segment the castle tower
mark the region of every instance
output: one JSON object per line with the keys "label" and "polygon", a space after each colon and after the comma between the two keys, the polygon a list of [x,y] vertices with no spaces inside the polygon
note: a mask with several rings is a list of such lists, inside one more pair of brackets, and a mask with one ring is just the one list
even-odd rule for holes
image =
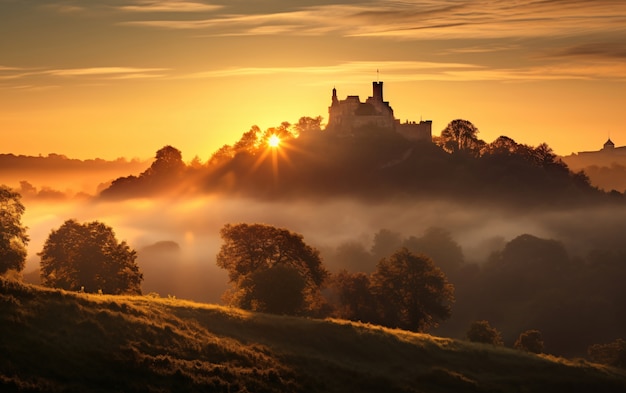
{"label": "castle tower", "polygon": [[330,105],[334,105],[338,104],[338,101],[336,88],[333,88],[332,93],[332,104]]}
{"label": "castle tower", "polygon": [[377,101],[379,102],[383,102],[383,82],[381,81],[379,82],[372,82],[373,88],[373,93],[372,98]]}

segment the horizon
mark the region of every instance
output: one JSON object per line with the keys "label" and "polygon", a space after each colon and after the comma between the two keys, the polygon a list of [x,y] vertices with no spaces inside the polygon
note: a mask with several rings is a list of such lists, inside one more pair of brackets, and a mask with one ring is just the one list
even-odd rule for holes
{"label": "horizon", "polygon": [[385,96],[400,121],[433,120],[433,135],[437,135],[453,119],[470,120],[480,131],[478,137],[490,143],[502,134],[528,145],[548,144],[559,155],[598,150],[609,137],[619,146],[626,145],[622,108],[626,105],[624,51],[626,5],[612,2],[542,2],[519,5],[500,3],[475,5],[471,2],[322,2],[279,2],[254,6],[241,2],[109,0],[99,4],[62,1],[41,3],[9,1],[0,5],[0,22],[13,39],[0,42],[4,57],[0,64],[0,127],[6,130],[2,153],[35,156],[55,153],[78,159],[150,159],[161,146],[170,145],[180,149],[188,163],[195,155],[205,162],[223,144],[232,144],[255,124],[264,130],[286,121],[294,124],[301,116],[322,116],[327,123],[332,88],[336,88],[340,99],[350,95],[368,98],[372,80],[385,81]]}

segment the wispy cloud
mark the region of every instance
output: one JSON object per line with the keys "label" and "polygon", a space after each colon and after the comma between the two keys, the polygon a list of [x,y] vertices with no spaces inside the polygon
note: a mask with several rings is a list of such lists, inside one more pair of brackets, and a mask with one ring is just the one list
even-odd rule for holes
{"label": "wispy cloud", "polygon": [[[9,81],[20,81],[32,79],[51,78],[70,78],[95,79],[100,81],[107,80],[130,79],[162,78],[169,76],[166,74],[172,70],[164,68],[145,68],[123,67],[102,67],[80,68],[56,69],[35,69],[11,67],[4,67],[0,66],[0,80]],[[27,89],[31,85],[21,83],[12,86]]]}
{"label": "wispy cloud", "polygon": [[[346,36],[381,37],[411,39],[492,38],[529,37],[576,35],[592,32],[613,31],[626,32],[626,3],[617,1],[578,1],[574,0],[556,1],[500,1],[484,2],[449,0],[432,1],[384,1],[304,7],[272,13],[257,13],[221,14],[214,17],[193,20],[171,19],[127,22],[132,24],[177,29],[212,29],[217,34],[241,35],[252,34],[282,34],[286,31],[297,34],[326,34],[333,32]],[[264,30],[258,26],[269,26]]]}
{"label": "wispy cloud", "polygon": [[134,76],[141,77],[157,77],[162,76],[162,72],[167,70],[163,68],[143,68],[121,67],[94,67],[90,68],[61,69],[43,71],[40,73],[51,75],[69,77],[91,76],[95,77],[108,78],[112,77],[116,78],[123,77],[130,77]]}
{"label": "wispy cloud", "polygon": [[307,77],[308,83],[313,83],[318,80],[322,83],[328,84],[327,76],[332,76],[333,81],[339,77],[346,82],[353,79],[359,81],[371,75],[373,69],[383,69],[385,73],[385,80],[394,82],[423,81],[427,80],[438,81],[490,81],[513,82],[551,80],[592,80],[613,78],[614,79],[626,80],[626,65],[618,64],[611,62],[601,63],[595,62],[571,64],[567,63],[515,68],[495,68],[472,64],[401,61],[362,62],[348,62],[335,65],[312,67],[254,67],[228,68],[185,75],[189,78],[211,78],[274,75],[302,75]]}
{"label": "wispy cloud", "polygon": [[176,13],[181,12],[195,12],[214,11],[223,8],[223,6],[219,5],[206,4],[201,2],[172,0],[150,1],[138,1],[131,5],[125,5],[118,8],[125,11],[142,12],[172,12]]}

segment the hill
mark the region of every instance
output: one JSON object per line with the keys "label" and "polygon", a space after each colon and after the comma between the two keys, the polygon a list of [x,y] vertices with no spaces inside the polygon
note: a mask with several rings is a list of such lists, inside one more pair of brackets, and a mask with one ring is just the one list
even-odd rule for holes
{"label": "hill", "polygon": [[171,392],[199,391],[210,392],[473,392],[589,392],[626,392],[626,372],[587,363],[528,354],[514,350],[336,320],[317,320],[252,313],[211,305],[145,296],[129,297],[94,295],[47,289],[0,278],[0,387],[1,391],[50,392],[80,391],[101,392]]}
{"label": "hill", "polygon": [[[503,136],[489,144],[478,140],[469,148],[451,152],[441,145],[447,143],[440,137],[432,142],[408,139],[397,133],[374,127],[364,127],[347,134],[322,130],[318,127],[300,132],[285,122],[281,127],[268,129],[263,132],[254,127],[232,146],[226,145],[216,152],[206,164],[186,165],[181,159],[182,153],[169,145],[159,150],[151,167],[138,176],[133,175],[116,179],[99,194],[101,198],[110,200],[153,197],[159,195],[191,195],[200,193],[215,195],[238,196],[271,201],[320,200],[346,197],[366,201],[405,200],[445,200],[456,202],[520,208],[578,206],[608,202],[607,195],[591,185],[585,173],[574,173],[544,144],[534,147],[525,145]],[[267,143],[272,136],[281,140],[276,147]],[[611,198],[613,204],[623,198]]]}

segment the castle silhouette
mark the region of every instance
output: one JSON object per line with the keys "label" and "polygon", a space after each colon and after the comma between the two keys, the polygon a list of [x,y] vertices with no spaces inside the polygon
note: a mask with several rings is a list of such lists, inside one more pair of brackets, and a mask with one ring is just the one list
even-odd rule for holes
{"label": "castle silhouette", "polygon": [[365,102],[361,102],[359,96],[349,94],[345,100],[339,100],[337,96],[337,89],[333,88],[331,102],[329,109],[329,120],[325,130],[345,135],[352,135],[360,129],[367,128],[377,128],[399,133],[409,140],[432,141],[432,121],[428,120],[419,122],[409,121],[402,123],[394,117],[393,110],[387,101],[383,100],[383,82],[372,82],[373,90],[372,96],[368,97]]}

